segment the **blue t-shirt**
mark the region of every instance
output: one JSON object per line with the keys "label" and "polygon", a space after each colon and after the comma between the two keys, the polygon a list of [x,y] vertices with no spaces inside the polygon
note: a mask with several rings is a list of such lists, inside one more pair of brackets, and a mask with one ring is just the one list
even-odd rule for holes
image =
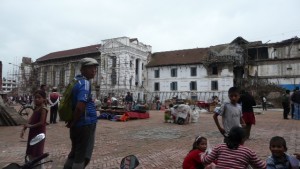
{"label": "blue t-shirt", "polygon": [[80,118],[80,120],[74,125],[78,127],[80,126],[83,126],[92,124],[97,123],[97,117],[96,108],[94,103],[92,99],[91,90],[91,85],[89,81],[83,76],[82,75],[78,75],[75,77],[78,81],[75,85],[72,91],[73,95],[72,100],[72,109],[75,110],[75,108],[78,102],[82,102],[86,103],[86,107],[85,111]]}

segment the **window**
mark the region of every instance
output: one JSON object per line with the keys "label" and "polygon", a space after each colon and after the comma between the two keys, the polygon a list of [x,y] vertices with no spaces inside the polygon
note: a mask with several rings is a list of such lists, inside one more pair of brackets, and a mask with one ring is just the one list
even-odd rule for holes
{"label": "window", "polygon": [[191,81],[190,84],[190,90],[197,90],[197,82],[195,81]]}
{"label": "window", "polygon": [[111,63],[112,61],[111,69],[112,67],[111,74],[111,85],[116,85],[117,83],[117,71],[116,70],[117,60],[116,56],[111,56]]}
{"label": "window", "polygon": [[154,71],[154,76],[155,78],[159,78],[160,77],[160,73],[159,69],[158,69]]}
{"label": "window", "polygon": [[171,71],[171,77],[177,77],[177,68],[172,68]]}
{"label": "window", "polygon": [[197,76],[197,67],[191,67],[191,76]]}
{"label": "window", "polygon": [[177,82],[171,82],[170,85],[170,90],[175,91],[173,90],[177,90]]}
{"label": "window", "polygon": [[211,90],[218,90],[218,81],[211,81]]}
{"label": "window", "polygon": [[65,84],[65,72],[63,71],[66,71],[62,68],[60,71],[60,85],[64,86]]}
{"label": "window", "polygon": [[130,90],[132,86],[132,81],[133,77],[132,76],[129,80]]}
{"label": "window", "polygon": [[160,91],[160,85],[157,81],[155,84],[154,82],[154,91]]}
{"label": "window", "polygon": [[212,66],[212,75],[218,75],[218,70],[217,66]]}

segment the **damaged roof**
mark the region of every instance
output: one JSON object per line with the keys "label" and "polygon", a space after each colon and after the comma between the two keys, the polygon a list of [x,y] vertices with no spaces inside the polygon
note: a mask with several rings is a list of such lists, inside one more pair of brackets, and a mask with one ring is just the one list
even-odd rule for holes
{"label": "damaged roof", "polygon": [[240,45],[244,44],[248,44],[249,42],[240,36],[236,38],[229,44],[233,44],[234,43]]}
{"label": "damaged roof", "polygon": [[270,44],[271,46],[276,47],[284,46],[293,44],[294,43],[299,43],[300,41],[300,37],[299,39],[296,35],[295,37],[289,39],[283,40],[283,41]]}
{"label": "damaged roof", "polygon": [[203,61],[205,61],[209,54],[209,48],[197,48],[193,49],[179,50],[173,51],[157,52],[152,54],[151,57],[150,61],[147,65],[147,67],[169,66],[174,65],[183,65],[196,64],[203,63]]}
{"label": "damaged roof", "polygon": [[64,58],[75,56],[87,54],[95,53],[99,52],[98,48],[102,45],[101,44],[98,44],[94,45],[83,47],[67,50],[61,51],[50,53],[37,59],[36,62],[48,61],[48,60]]}

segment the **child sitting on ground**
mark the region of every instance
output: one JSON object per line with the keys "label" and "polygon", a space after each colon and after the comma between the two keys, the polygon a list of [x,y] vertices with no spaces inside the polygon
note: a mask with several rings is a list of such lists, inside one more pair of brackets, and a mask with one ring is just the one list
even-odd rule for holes
{"label": "child sitting on ground", "polygon": [[218,161],[217,162],[216,168],[228,169],[229,168],[241,169],[245,169],[250,165],[256,168],[263,169],[267,168],[266,167],[266,163],[260,159],[258,157],[254,151],[243,145],[246,138],[246,135],[244,129],[240,127],[236,126],[232,127],[229,133],[227,142],[216,146],[209,155],[204,153],[201,155],[201,159],[203,164],[209,164],[214,161]]}
{"label": "child sitting on ground", "polygon": [[165,119],[165,123],[171,123],[171,110],[165,110],[165,114],[164,119]]}
{"label": "child sitting on ground", "polygon": [[204,163],[203,165],[200,158],[200,154],[206,152],[207,150],[207,140],[205,137],[197,136],[193,144],[192,150],[188,153],[183,162],[183,169],[209,169],[209,167],[212,168],[214,164],[209,165],[211,166],[207,166],[205,167]]}
{"label": "child sitting on ground", "polygon": [[267,169],[298,169],[299,167],[299,160],[294,157],[287,154],[286,153],[287,149],[286,142],[284,138],[279,136],[276,136],[271,138],[269,147],[272,154],[272,155],[268,157],[267,162]]}

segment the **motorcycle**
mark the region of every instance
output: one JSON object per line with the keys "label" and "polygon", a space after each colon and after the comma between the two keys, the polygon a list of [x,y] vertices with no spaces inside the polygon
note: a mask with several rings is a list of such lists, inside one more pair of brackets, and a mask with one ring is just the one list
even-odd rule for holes
{"label": "motorcycle", "polygon": [[[27,158],[27,154],[25,157],[25,164],[21,165],[20,165],[17,163],[11,163],[5,166],[3,169],[32,169],[45,163],[54,162],[51,160],[45,162],[41,162],[43,159],[49,156],[49,153],[45,153],[40,156],[30,161]],[[134,155],[128,155],[122,159],[120,165],[120,169],[135,169],[139,164],[139,162],[136,156]],[[45,139],[45,135],[46,134],[43,133],[39,134],[30,140],[29,145],[32,146],[38,143],[44,139]]]}
{"label": "motorcycle", "polygon": [[[40,156],[30,161],[30,159],[29,161],[26,154],[25,159],[25,164],[21,165],[20,165],[16,163],[11,163],[4,167],[3,169],[32,169],[36,167],[46,163],[53,162],[52,160],[46,161],[47,162],[42,162],[40,161],[49,156],[49,153],[45,153]],[[29,145],[32,146],[38,143],[44,139],[45,139],[45,134],[43,133],[41,133],[39,134],[30,140]]]}

